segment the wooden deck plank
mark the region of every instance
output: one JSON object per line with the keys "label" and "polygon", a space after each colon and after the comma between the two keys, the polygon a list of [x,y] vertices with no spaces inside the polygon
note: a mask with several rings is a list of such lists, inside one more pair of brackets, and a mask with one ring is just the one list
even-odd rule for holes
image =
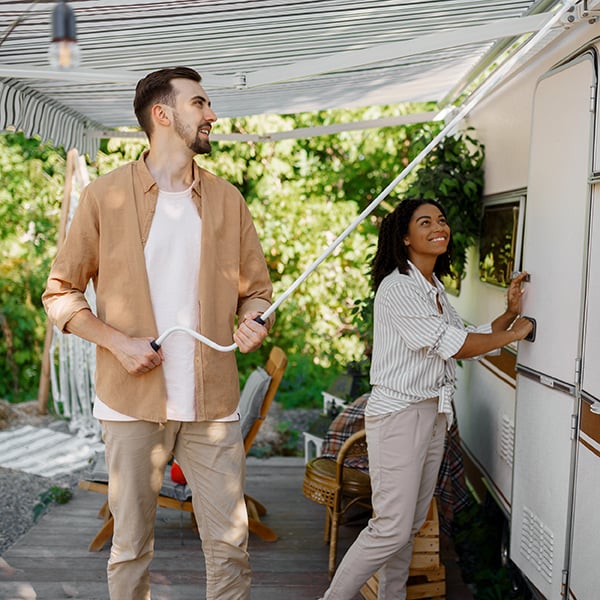
{"label": "wooden deck plank", "polygon": [[[266,506],[268,512],[262,520],[280,536],[276,542],[265,542],[251,533],[249,551],[253,573],[252,600],[317,600],[327,587],[328,546],[323,542],[324,508],[302,496],[303,460],[294,458],[275,458],[266,460],[248,459],[247,492]],[[74,488],[74,498],[66,505],[54,507],[2,556],[9,566],[0,564],[0,599],[5,600],[58,600],[75,597],[84,600],[107,600],[106,569],[108,547],[99,552],[88,552],[88,545],[102,523],[96,516],[106,497],[101,493]],[[155,555],[151,568],[152,600],[199,600],[204,598],[205,572],[200,542],[192,529],[189,513],[160,507],[157,512]],[[359,525],[340,527],[339,554],[340,559],[363,526]],[[447,585],[447,600],[473,600],[470,594],[452,594],[452,585]],[[11,575],[8,566],[16,569]],[[358,594],[354,600],[363,600]]]}
{"label": "wooden deck plank", "polygon": [[[268,513],[262,520],[279,534],[277,542],[264,542],[254,535],[250,537],[249,550],[253,574],[252,597],[257,600],[302,600],[318,598],[328,585],[327,566],[328,549],[323,540],[324,508],[304,498],[301,491],[304,469],[302,459],[248,459],[247,492],[266,506]],[[58,600],[62,598],[75,597],[87,600],[105,600],[108,596],[106,581],[107,548],[99,552],[88,552],[87,547],[101,523],[97,514],[106,497],[96,492],[74,489],[74,497],[67,505],[55,506],[15,544],[5,552],[3,559],[16,571],[11,575],[0,575],[0,598],[15,600]],[[200,542],[192,530],[189,513],[159,507],[157,514],[155,554],[151,569],[153,600],[197,600],[204,597],[205,570]],[[357,527],[344,527],[340,542],[340,554],[347,548],[358,531]]]}

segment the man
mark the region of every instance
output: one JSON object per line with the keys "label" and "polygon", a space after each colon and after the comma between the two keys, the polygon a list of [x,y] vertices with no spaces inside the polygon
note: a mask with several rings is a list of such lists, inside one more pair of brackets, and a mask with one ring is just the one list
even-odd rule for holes
{"label": "man", "polygon": [[[172,334],[156,352],[149,343],[172,324],[201,330],[204,335],[222,345],[230,344],[236,317],[239,325],[232,337],[242,353],[256,350],[264,339],[274,319],[254,320],[270,306],[272,290],[262,249],[245,202],[235,187],[197,166],[193,156],[210,152],[209,135],[216,116],[197,72],[184,66],[154,71],[138,82],[133,106],[140,125],[149,137],[150,149],[137,160],[93,181],[84,191],[65,242],[51,270],[43,300],[50,319],[61,329],[97,344],[95,416],[101,420],[110,483],[108,499],[115,526],[107,571],[110,596],[113,600],[150,599],[149,566],[153,554],[156,502],[167,462],[173,455],[181,466],[190,485],[206,563],[208,600],[234,600],[250,598],[250,571],[247,551],[247,515],[244,500],[245,457],[237,412],[239,389],[235,354],[217,352],[183,332]],[[97,318],[91,311],[83,294],[90,277],[97,292]]]}

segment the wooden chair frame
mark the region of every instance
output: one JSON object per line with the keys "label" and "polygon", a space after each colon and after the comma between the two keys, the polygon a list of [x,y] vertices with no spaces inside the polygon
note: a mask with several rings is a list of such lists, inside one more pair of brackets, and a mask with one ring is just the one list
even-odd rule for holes
{"label": "wooden chair frame", "polygon": [[[281,348],[274,346],[271,350],[265,368],[271,379],[261,407],[260,413],[245,438],[244,445],[246,456],[259,430],[267,415],[283,377],[288,362],[285,354]],[[263,504],[245,493],[245,498],[249,522],[249,530],[258,535],[263,541],[273,541],[277,540],[277,534],[270,528],[261,522],[260,517],[265,515],[267,511]],[[112,536],[114,529],[114,521],[106,500],[97,515],[104,521],[102,526],[93,539],[88,547],[89,551],[100,551]],[[195,522],[192,500],[181,501],[161,494],[157,499],[157,506],[182,510],[190,513]],[[83,479],[79,481],[78,485],[81,489],[108,494],[108,484],[101,482]]]}

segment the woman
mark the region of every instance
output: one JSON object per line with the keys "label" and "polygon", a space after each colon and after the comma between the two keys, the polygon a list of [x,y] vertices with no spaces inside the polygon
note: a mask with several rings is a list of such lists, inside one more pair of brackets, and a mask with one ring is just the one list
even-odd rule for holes
{"label": "woman", "polygon": [[451,233],[442,207],[436,201],[412,199],[403,202],[383,220],[372,272],[375,292],[374,317],[374,342],[371,373],[372,391],[365,413],[374,516],[344,557],[322,600],[352,600],[373,573],[379,572],[379,600],[405,600],[414,535],[424,522],[434,490],[443,452],[445,432],[453,420],[451,403],[455,381],[456,359],[474,358],[525,338],[532,329],[531,321],[520,317],[523,273],[512,281],[508,290],[506,311],[487,326],[466,329],[459,316],[450,304],[439,278],[450,270]]}

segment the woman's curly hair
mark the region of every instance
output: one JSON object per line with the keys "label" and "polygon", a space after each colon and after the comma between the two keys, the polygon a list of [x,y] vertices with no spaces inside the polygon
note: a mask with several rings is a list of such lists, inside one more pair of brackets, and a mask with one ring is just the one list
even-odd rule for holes
{"label": "woman's curly hair", "polygon": [[[409,224],[415,210],[423,205],[432,205],[436,207],[446,216],[445,210],[437,201],[421,199],[405,199],[393,211],[383,218],[380,228],[377,250],[373,260],[371,273],[373,289],[376,291],[384,278],[396,269],[403,274],[409,274],[407,247],[404,243],[404,238],[408,233]],[[438,257],[434,269],[435,274],[440,277],[451,273],[452,236],[450,238],[447,251]]]}

